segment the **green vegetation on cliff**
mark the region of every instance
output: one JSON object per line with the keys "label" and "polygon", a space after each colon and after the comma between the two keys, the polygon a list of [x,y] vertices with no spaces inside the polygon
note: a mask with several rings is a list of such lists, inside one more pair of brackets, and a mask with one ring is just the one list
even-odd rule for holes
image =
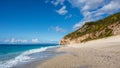
{"label": "green vegetation on cliff", "polygon": [[86,39],[79,41],[82,42],[89,41],[90,40],[97,39],[105,37],[112,36],[113,35],[112,31],[113,33],[113,29],[112,29],[115,25],[113,24],[119,23],[120,25],[120,12],[115,14],[114,14],[110,16],[108,16],[108,17],[98,21],[92,22],[87,22],[79,29],[65,36],[64,39],[68,39],[69,38],[71,40],[81,37],[87,34],[89,34],[89,37],[85,38]]}

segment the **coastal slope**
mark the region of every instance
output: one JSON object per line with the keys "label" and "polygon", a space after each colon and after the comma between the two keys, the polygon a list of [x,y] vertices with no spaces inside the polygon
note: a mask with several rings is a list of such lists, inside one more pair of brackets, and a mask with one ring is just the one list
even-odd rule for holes
{"label": "coastal slope", "polygon": [[114,14],[103,19],[93,22],[86,22],[82,27],[75,31],[71,33],[70,33],[63,38],[60,42],[61,45],[63,45],[76,44],[92,40],[103,38],[111,36],[118,35],[120,34],[120,12],[115,14]]}

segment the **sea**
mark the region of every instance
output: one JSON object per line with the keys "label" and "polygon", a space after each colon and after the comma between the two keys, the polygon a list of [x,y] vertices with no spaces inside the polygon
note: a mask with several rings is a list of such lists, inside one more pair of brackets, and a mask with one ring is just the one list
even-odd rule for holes
{"label": "sea", "polygon": [[55,55],[57,54],[53,51],[60,46],[57,44],[0,44],[0,68],[11,68],[15,67],[14,68],[20,65],[21,65],[35,61],[39,59],[40,61],[40,59],[42,60],[50,57]]}

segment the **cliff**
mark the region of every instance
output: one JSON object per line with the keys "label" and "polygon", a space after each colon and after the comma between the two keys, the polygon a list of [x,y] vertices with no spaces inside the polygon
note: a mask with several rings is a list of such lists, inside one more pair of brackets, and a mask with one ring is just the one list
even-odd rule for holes
{"label": "cliff", "polygon": [[120,34],[120,12],[115,14],[114,14],[105,18],[104,19],[93,22],[86,22],[82,27],[75,31],[71,33],[70,33],[63,38],[60,42],[60,44],[65,45],[69,44],[80,43],[88,41],[102,38],[111,36]]}

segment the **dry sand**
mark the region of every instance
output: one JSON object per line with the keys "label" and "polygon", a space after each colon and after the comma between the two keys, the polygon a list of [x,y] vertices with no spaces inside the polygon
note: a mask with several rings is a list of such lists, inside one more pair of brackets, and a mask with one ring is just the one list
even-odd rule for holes
{"label": "dry sand", "polygon": [[53,57],[53,58],[48,60],[41,64],[39,64],[35,67],[38,68],[120,68],[120,36],[115,36],[111,37],[97,40],[90,41],[85,43],[79,44],[72,44],[68,46],[61,47],[56,51],[61,52],[67,52],[67,54],[59,55],[61,56]]}

